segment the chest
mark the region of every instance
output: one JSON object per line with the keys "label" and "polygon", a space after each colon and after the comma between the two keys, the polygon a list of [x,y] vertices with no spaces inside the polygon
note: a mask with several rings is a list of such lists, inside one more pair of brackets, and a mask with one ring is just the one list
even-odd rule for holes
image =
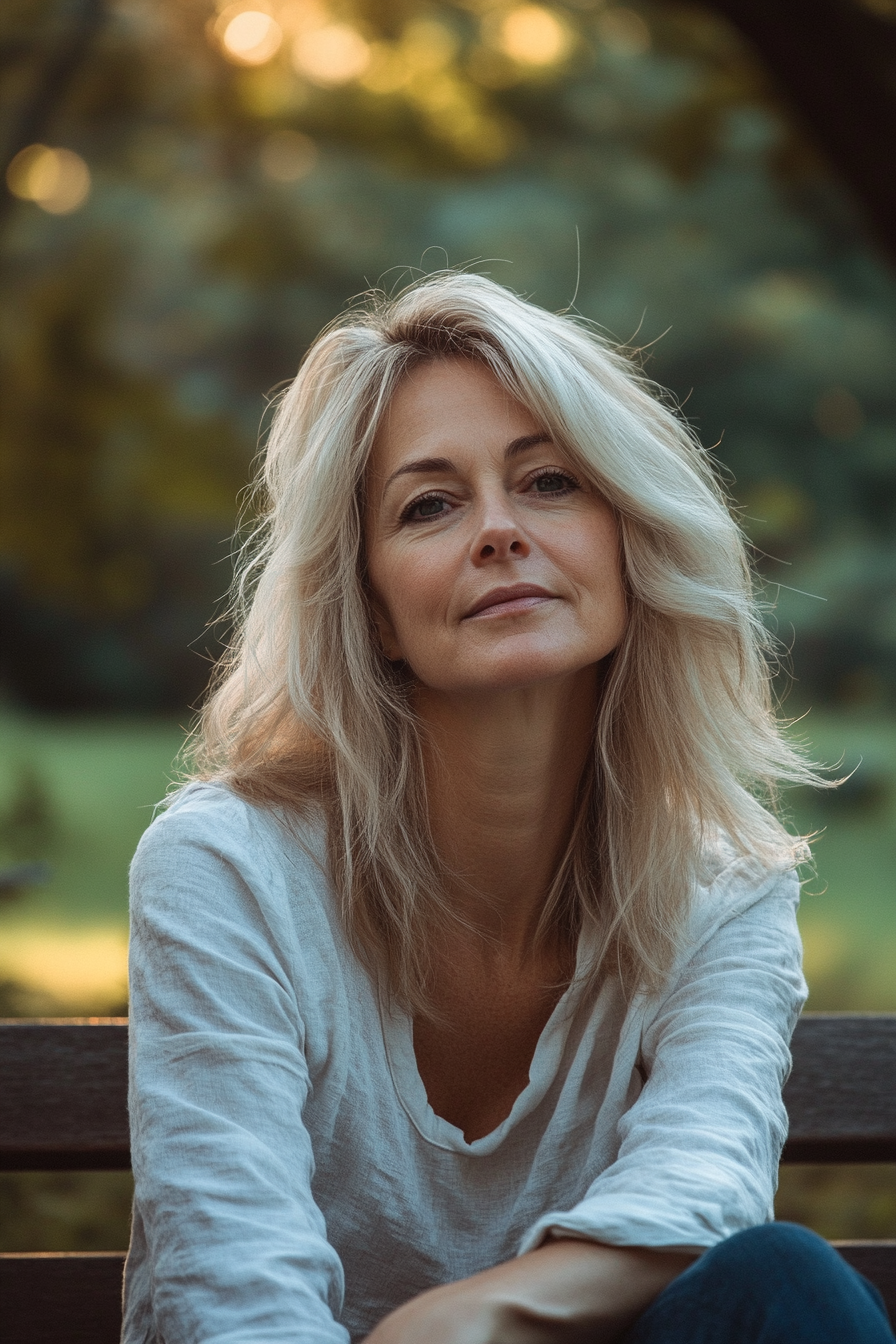
{"label": "chest", "polygon": [[418,1019],[414,1025],[414,1045],[417,1067],[433,1111],[462,1131],[468,1143],[493,1131],[509,1114],[517,1097],[527,1087],[532,1059],[540,1037],[566,985],[559,965],[553,963],[525,976],[493,973],[478,968],[446,976],[435,994],[440,1020]]}

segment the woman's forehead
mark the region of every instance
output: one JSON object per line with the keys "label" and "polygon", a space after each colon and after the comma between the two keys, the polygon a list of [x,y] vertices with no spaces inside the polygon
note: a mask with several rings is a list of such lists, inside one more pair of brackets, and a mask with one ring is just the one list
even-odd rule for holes
{"label": "woman's forehead", "polygon": [[368,468],[375,474],[388,476],[393,465],[404,455],[425,450],[461,445],[468,449],[484,446],[490,439],[505,436],[509,440],[523,434],[546,429],[528,409],[505,388],[487,366],[462,357],[452,356],[429,362],[412,369],[400,383],[384,412],[375,437]]}

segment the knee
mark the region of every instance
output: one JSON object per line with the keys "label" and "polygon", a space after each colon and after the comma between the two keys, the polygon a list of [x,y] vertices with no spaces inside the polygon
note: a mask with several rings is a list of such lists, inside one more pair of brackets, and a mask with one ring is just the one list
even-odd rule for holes
{"label": "knee", "polygon": [[[886,1324],[882,1302],[874,1289],[856,1274],[828,1243],[806,1228],[784,1223],[772,1223],[745,1230],[714,1246],[673,1282],[646,1312],[631,1340],[646,1341],[686,1338],[696,1343],[725,1339],[784,1341],[808,1344],[896,1344]],[[668,1323],[684,1322],[677,1334]]]}
{"label": "knee", "polygon": [[796,1281],[806,1283],[819,1273],[826,1275],[846,1268],[837,1252],[819,1235],[804,1227],[795,1224],[775,1222],[754,1227],[733,1235],[708,1253],[725,1262],[729,1268],[735,1265],[750,1272],[751,1276],[764,1274],[766,1270],[775,1270],[775,1278],[783,1268],[790,1275],[798,1276]]}

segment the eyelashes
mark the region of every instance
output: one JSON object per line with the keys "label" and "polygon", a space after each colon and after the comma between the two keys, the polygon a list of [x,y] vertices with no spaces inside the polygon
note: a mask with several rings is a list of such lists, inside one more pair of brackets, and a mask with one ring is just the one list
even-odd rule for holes
{"label": "eyelashes", "polygon": [[554,479],[564,481],[567,485],[558,490],[550,491],[536,491],[536,493],[548,496],[566,494],[570,492],[570,488],[575,489],[581,489],[581,482],[566,468],[546,467],[539,469],[528,478],[528,484],[534,485],[541,481]]}
{"label": "eyelashes", "polygon": [[433,511],[418,517],[414,517],[415,512],[422,507],[432,503],[439,503],[450,504],[450,499],[437,492],[429,492],[415,498],[404,508],[399,516],[400,522],[424,522],[428,519],[442,516],[443,510]]}
{"label": "eyelashes", "polygon": [[[568,468],[544,466],[529,474],[522,483],[524,492],[530,492],[539,498],[554,499],[566,496],[582,488],[582,484]],[[402,510],[399,516],[399,523],[421,523],[444,516],[453,501],[450,495],[437,490],[430,490],[412,499]],[[540,489],[539,482],[555,481],[563,483],[554,489]],[[427,505],[444,504],[446,508],[431,508],[427,510]]]}

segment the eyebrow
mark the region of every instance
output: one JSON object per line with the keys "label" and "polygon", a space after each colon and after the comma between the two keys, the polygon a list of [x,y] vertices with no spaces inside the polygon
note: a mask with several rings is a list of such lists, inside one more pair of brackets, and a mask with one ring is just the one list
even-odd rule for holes
{"label": "eyebrow", "polygon": [[[450,459],[442,457],[431,457],[411,461],[398,468],[387,480],[383,488],[383,494],[397,478],[405,475],[426,474],[436,472],[449,472],[455,470],[455,465]],[[552,437],[547,432],[537,432],[532,434],[518,437],[508,443],[504,452],[504,460],[509,460],[540,444],[553,443]]]}

